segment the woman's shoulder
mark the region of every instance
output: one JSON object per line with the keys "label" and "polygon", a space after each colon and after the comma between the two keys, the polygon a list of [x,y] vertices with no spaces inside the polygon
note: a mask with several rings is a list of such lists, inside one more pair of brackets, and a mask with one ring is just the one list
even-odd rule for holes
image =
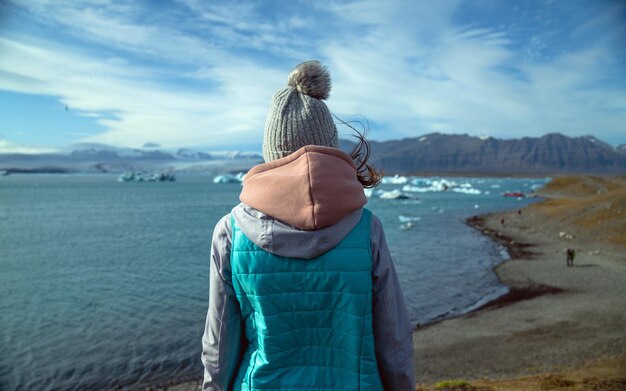
{"label": "woman's shoulder", "polygon": [[213,231],[213,237],[214,239],[226,236],[229,237],[231,236],[231,213],[229,212],[221,218],[216,224]]}
{"label": "woman's shoulder", "polygon": [[381,221],[376,214],[369,209],[367,208],[363,208],[363,209],[368,211],[371,215],[370,219],[371,223],[371,229],[373,235],[376,232],[382,231],[382,223]]}

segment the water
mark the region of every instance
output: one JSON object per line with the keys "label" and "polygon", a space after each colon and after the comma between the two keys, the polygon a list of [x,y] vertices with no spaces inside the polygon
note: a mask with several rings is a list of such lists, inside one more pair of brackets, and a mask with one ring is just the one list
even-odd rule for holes
{"label": "water", "polygon": [[[213,185],[208,177],[180,177],[176,183],[117,183],[111,175],[74,176],[15,175],[0,179],[0,373],[0,390],[107,389],[119,386],[133,388],[201,377],[200,342],[207,306],[210,238],[214,224],[237,203],[240,186],[236,184]],[[525,191],[544,180],[514,179],[457,179],[483,191],[481,195],[446,192],[416,194],[420,200],[393,200],[371,199],[368,206],[381,219],[407,301],[412,321],[422,323],[459,314],[505,291],[491,269],[501,258],[499,247],[463,223],[465,217],[484,212],[519,207],[531,201],[501,197],[503,191]],[[398,215],[417,217],[411,229],[402,229]],[[387,191],[402,186],[382,185]]]}

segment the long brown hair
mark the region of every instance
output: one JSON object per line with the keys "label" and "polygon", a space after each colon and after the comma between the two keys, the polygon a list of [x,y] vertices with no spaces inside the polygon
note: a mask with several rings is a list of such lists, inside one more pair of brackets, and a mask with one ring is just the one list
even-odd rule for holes
{"label": "long brown hair", "polygon": [[383,175],[383,171],[378,169],[372,164],[369,161],[371,151],[371,147],[364,134],[367,129],[363,123],[357,121],[363,129],[363,133],[354,127],[348,122],[344,121],[335,115],[333,115],[340,123],[349,127],[356,133],[351,136],[357,139],[357,143],[349,155],[355,163],[357,170],[357,178],[364,188],[372,188],[377,186],[380,182]]}

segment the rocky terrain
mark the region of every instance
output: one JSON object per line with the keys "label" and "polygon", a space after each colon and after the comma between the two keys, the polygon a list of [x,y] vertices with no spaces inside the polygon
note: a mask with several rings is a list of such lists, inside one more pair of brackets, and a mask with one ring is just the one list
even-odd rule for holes
{"label": "rocky terrain", "polygon": [[[526,137],[519,139],[500,139],[489,137],[479,137],[434,133],[418,137],[380,142],[371,141],[372,162],[387,173],[415,174],[500,175],[522,175],[539,176],[575,173],[617,174],[626,172],[626,149],[609,145],[592,136],[570,137],[555,133],[536,138]],[[345,151],[351,150],[355,144],[349,141],[342,141],[341,148]]]}

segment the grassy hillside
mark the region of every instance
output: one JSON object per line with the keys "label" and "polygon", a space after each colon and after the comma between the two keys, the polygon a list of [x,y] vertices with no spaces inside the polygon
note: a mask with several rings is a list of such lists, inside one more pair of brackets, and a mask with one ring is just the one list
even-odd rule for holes
{"label": "grassy hillside", "polygon": [[545,226],[551,226],[555,230],[563,230],[566,226],[577,227],[566,234],[572,234],[575,240],[590,240],[621,245],[626,245],[626,175],[615,177],[583,176],[567,176],[555,178],[539,191],[540,195],[548,199],[535,204],[531,207],[545,215]]}

